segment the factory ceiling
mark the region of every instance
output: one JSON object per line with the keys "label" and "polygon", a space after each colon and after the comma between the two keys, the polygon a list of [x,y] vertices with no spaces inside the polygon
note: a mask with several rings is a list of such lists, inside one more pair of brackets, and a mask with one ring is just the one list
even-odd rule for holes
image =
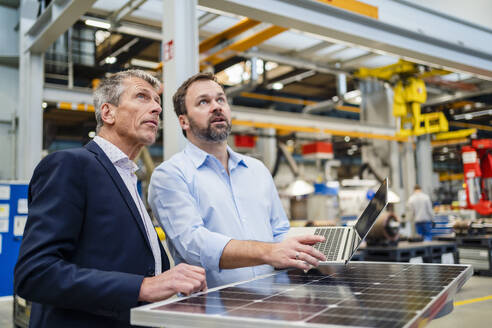
{"label": "factory ceiling", "polygon": [[[375,68],[398,63],[400,57],[351,44],[337,42],[295,29],[280,28],[244,17],[199,6],[196,15],[198,21],[201,46],[213,37],[237,28],[241,29],[241,33],[224,38],[201,53],[201,68],[214,71],[231,92],[230,97],[234,105],[273,109],[292,112],[303,112],[308,106],[330,101],[334,104],[314,113],[329,116],[358,119],[360,102],[359,80],[354,74],[360,67]],[[159,73],[161,58],[161,21],[163,6],[160,0],[121,1],[111,0],[98,0],[88,12],[48,51],[45,70],[47,83],[66,84],[69,79],[67,66],[68,54],[62,49],[72,47],[73,81],[75,86],[90,87],[94,79],[103,77],[106,73],[132,67],[146,69]],[[425,77],[428,99],[423,108],[423,112],[443,111],[450,122],[450,130],[471,127],[478,127],[480,136],[488,137],[492,136],[492,83],[469,74],[459,72]],[[62,110],[55,110],[56,104],[48,104],[47,125],[55,125],[57,121],[67,123]],[[78,124],[87,120],[86,116],[80,115],[73,118],[72,123],[80,129],[91,130],[91,123]],[[232,43],[239,42],[249,37],[253,40],[248,46],[234,52],[227,47]],[[215,54],[225,50],[228,55],[224,58]],[[64,128],[50,128],[55,134]],[[418,63],[424,69],[430,69],[425,64]],[[342,80],[338,79],[341,73],[346,77]]]}

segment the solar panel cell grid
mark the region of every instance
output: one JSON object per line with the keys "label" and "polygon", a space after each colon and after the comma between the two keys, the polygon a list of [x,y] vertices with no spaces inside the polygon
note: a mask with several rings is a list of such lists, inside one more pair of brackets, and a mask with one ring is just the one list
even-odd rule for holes
{"label": "solar panel cell grid", "polygon": [[442,298],[443,293],[468,266],[421,265],[394,263],[372,263],[356,262],[343,267],[324,266],[317,270],[312,270],[306,274],[298,270],[281,271],[270,276],[234,285],[162,305],[158,305],[149,308],[151,313],[162,313],[164,319],[166,314],[191,315],[202,314],[207,316],[200,317],[200,321],[206,320],[208,315],[212,315],[211,320],[240,320],[235,323],[261,320],[265,322],[285,323],[292,326],[342,325],[368,327],[404,327],[423,315],[429,304],[436,302],[437,295]]}

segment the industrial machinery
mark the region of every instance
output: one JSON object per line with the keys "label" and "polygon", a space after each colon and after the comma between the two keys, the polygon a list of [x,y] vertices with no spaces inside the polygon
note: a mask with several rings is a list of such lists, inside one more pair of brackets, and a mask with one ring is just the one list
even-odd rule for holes
{"label": "industrial machinery", "polygon": [[485,216],[492,215],[492,139],[479,139],[473,140],[471,146],[466,146],[462,147],[462,153],[463,167],[466,186],[467,208],[473,209],[478,213]]}
{"label": "industrial machinery", "polygon": [[492,219],[488,218],[480,219],[475,221],[467,220],[456,220],[452,226],[453,230],[457,236],[478,235],[492,235]]}
{"label": "industrial machinery", "polygon": [[397,246],[399,238],[400,222],[396,215],[391,212],[386,212],[381,214],[374,224],[374,225],[366,238],[367,246]]}
{"label": "industrial machinery", "polygon": [[443,112],[421,113],[421,104],[425,103],[427,99],[427,95],[425,83],[423,79],[430,76],[450,74],[448,71],[432,68],[412,63],[404,60],[401,60],[394,64],[378,68],[360,68],[354,75],[360,78],[366,78],[371,77],[392,83],[394,95],[393,102],[393,115],[397,118],[399,130],[397,134],[404,137],[413,135],[417,136],[431,133],[448,132],[448,122]]}

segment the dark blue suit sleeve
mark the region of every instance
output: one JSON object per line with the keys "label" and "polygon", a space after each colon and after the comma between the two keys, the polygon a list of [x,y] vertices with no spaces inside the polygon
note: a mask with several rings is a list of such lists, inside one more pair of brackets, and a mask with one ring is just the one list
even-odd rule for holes
{"label": "dark blue suit sleeve", "polygon": [[[59,152],[48,156],[39,164],[34,173],[29,188],[29,214],[17,264],[15,268],[14,277],[15,293],[34,302],[49,304],[58,307],[86,311],[101,315],[120,316],[119,311],[127,312],[130,308],[138,305],[138,296],[141,284],[144,277],[140,275],[82,267],[73,262],[73,256],[82,233],[88,192],[87,178],[84,174],[84,167],[88,161],[75,152]],[[98,240],[94,235],[94,243],[111,242],[106,240]],[[94,184],[92,188],[105,188]]]}

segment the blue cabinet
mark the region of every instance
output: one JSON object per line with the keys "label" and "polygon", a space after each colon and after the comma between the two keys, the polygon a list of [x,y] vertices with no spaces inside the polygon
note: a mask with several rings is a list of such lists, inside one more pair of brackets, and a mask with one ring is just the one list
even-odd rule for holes
{"label": "blue cabinet", "polygon": [[24,229],[25,223],[27,219],[27,206],[28,184],[24,182],[0,181],[0,297],[13,295],[13,271],[18,255]]}

